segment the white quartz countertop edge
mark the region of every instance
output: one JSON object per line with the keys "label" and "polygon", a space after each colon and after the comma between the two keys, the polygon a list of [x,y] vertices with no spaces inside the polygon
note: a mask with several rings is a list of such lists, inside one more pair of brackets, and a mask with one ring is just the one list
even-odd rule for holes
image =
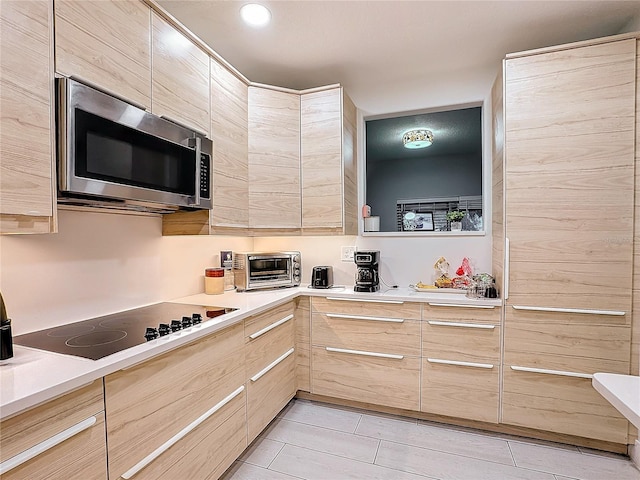
{"label": "white quartz countertop edge", "polygon": [[640,428],[640,376],[606,373],[594,373],[592,380],[592,384],[595,389],[637,428]]}
{"label": "white quartz countertop edge", "polygon": [[403,301],[493,307],[499,307],[503,302],[499,299],[470,299],[461,294],[422,293],[407,289],[395,289],[373,293],[355,293],[352,287],[325,289],[313,289],[304,287],[286,289],[238,293],[234,291],[214,296],[203,293],[166,301],[196,305],[213,305],[238,309],[219,318],[206,321],[200,325],[133,347],[98,360],[93,360],[43,351],[14,344],[14,358],[0,362],[0,419],[7,418],[79,388],[116,371],[130,367],[241,321],[245,318],[259,313],[303,295],[365,300],[399,302]]}

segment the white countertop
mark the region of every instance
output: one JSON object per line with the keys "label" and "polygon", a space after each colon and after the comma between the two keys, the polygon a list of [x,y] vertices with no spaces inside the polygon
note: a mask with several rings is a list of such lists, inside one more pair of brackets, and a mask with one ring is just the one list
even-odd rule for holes
{"label": "white countertop", "polygon": [[189,328],[96,360],[47,352],[14,344],[14,358],[0,362],[0,419],[4,419],[90,383],[106,375],[149,359],[238,322],[251,315],[259,313],[302,295],[375,300],[401,301],[493,306],[502,306],[502,299],[470,299],[460,293],[418,292],[408,289],[394,289],[373,293],[354,293],[352,287],[325,289],[313,289],[305,287],[240,293],[233,291],[218,295],[198,294],[166,301],[195,305],[212,305],[237,308],[238,310]]}
{"label": "white countertop", "polygon": [[592,381],[593,387],[623,415],[635,426],[640,429],[640,376],[606,373],[594,373]]}

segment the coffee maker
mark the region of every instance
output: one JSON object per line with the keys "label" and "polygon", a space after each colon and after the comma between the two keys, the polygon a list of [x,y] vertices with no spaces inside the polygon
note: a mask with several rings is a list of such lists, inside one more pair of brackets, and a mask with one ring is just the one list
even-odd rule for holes
{"label": "coffee maker", "polygon": [[356,251],[354,254],[354,260],[357,266],[356,281],[354,288],[354,292],[375,292],[380,290],[378,273],[380,253],[379,251]]}

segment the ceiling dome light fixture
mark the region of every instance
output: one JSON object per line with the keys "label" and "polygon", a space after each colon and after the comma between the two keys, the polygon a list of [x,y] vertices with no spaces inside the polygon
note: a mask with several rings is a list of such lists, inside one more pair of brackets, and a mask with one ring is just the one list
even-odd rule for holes
{"label": "ceiling dome light fixture", "polygon": [[240,12],[242,19],[249,25],[255,27],[262,27],[268,24],[271,18],[271,13],[265,6],[254,3],[249,3],[241,7]]}
{"label": "ceiling dome light fixture", "polygon": [[407,131],[403,134],[402,139],[404,147],[410,149],[417,149],[424,148],[430,146],[433,142],[433,135],[431,131],[426,129],[416,129]]}

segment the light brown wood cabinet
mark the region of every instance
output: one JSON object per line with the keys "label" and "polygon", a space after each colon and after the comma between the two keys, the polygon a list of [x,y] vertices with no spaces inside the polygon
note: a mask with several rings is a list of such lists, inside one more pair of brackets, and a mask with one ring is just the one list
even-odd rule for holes
{"label": "light brown wood cabinet", "polygon": [[211,137],[214,143],[213,178],[213,206],[210,219],[211,233],[222,232],[227,228],[246,229],[249,224],[249,179],[248,156],[248,85],[211,57]]}
{"label": "light brown wood cabinet", "polygon": [[628,39],[508,56],[505,65],[505,225],[506,237],[505,288],[508,294],[505,317],[502,423],[624,444],[627,439],[627,422],[591,386],[590,376],[596,372],[629,373],[634,219],[634,152],[636,109],[636,39]]}
{"label": "light brown wood cabinet", "polygon": [[305,232],[329,232],[349,234],[357,234],[357,213],[356,126],[356,108],[341,86],[301,94],[301,174],[302,196],[302,227]]}
{"label": "light brown wood cabinet", "polygon": [[[26,412],[2,421],[0,425],[0,442],[2,446],[0,453],[0,459],[4,472],[1,477],[5,480],[50,480],[62,478],[72,480],[107,480],[106,444],[102,382],[96,381],[90,385],[51,401]],[[29,459],[8,470],[4,470],[21,453]],[[31,449],[48,444],[47,448],[33,456],[24,454]],[[66,439],[56,442],[53,437],[64,432]]]}
{"label": "light brown wood cabinet", "polygon": [[244,323],[246,364],[247,368],[247,429],[249,444],[257,436],[294,396],[296,391],[295,331],[294,304],[290,302],[263,313],[247,318]]}
{"label": "light brown wood cabinet", "polygon": [[312,298],[312,367],[311,390],[314,394],[410,410],[419,411],[420,377],[420,304],[391,301],[364,302],[326,298]]}
{"label": "light brown wood cabinet", "polygon": [[296,390],[311,392],[311,312],[310,297],[303,296],[296,299],[295,318],[295,332],[296,336],[295,340],[296,358]]}
{"label": "light brown wood cabinet", "polygon": [[251,86],[248,93],[249,151],[249,227],[253,229],[268,229],[275,233],[282,231],[300,230],[301,224],[300,155],[300,98],[298,94]]}
{"label": "light brown wood cabinet", "polygon": [[210,88],[209,55],[173,26],[154,12],[152,16],[152,113],[197,130],[209,136],[211,127],[210,110]]}
{"label": "light brown wood cabinet", "polygon": [[56,222],[53,172],[55,161],[52,136],[53,114],[52,1],[28,2],[13,0],[4,2],[0,11],[0,40],[2,47],[0,58],[0,164],[0,233],[48,233],[56,231]]}
{"label": "light brown wood cabinet", "polygon": [[151,110],[151,9],[141,1],[129,1],[107,0],[96,2],[87,2],[72,0],[55,0],[55,44],[56,72],[64,76],[72,76],[89,83],[147,109]]}
{"label": "light brown wood cabinet", "polygon": [[498,423],[500,384],[501,344],[501,308],[489,306],[459,305],[428,303],[423,306],[422,343],[422,356],[421,411],[435,414],[494,423]]}
{"label": "light brown wood cabinet", "polygon": [[[246,448],[246,405],[244,347],[244,333],[242,324],[237,324],[143,363],[105,377],[105,396],[108,446],[109,476],[114,480],[128,472],[137,479],[218,478]],[[152,453],[161,446],[169,445],[156,456]],[[183,436],[178,435],[187,426],[190,430]]]}

